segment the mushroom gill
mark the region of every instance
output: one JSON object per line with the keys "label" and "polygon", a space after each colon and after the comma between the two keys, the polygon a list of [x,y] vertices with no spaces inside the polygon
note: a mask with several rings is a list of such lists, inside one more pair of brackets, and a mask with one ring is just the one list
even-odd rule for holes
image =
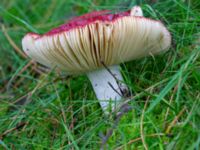
{"label": "mushroom gill", "polygon": [[155,54],[168,49],[170,45],[171,41],[170,34],[161,22],[145,18],[146,17],[130,16],[123,16],[111,21],[96,20],[87,24],[83,26],[78,26],[69,30],[65,31],[61,31],[57,33],[51,34],[38,35],[30,33],[25,36],[22,41],[23,48],[27,55],[44,65],[51,67],[56,66],[60,69],[65,71],[70,74],[82,73],[97,69],[102,67],[102,60],[105,65],[109,66],[117,64],[135,59],[146,56],[150,54]]}

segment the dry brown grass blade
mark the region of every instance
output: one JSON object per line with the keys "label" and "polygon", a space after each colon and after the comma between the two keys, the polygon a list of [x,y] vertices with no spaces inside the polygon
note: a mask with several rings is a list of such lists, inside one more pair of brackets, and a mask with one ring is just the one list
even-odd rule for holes
{"label": "dry brown grass blade", "polygon": [[9,88],[10,90],[11,86],[15,88],[17,88],[18,85],[23,81],[24,81],[24,78],[22,78],[12,86],[12,83],[17,77],[18,76],[28,69],[28,67],[29,67],[35,62],[32,60],[30,61],[19,71],[15,77],[10,80],[10,82],[8,82],[7,87],[8,90]]}
{"label": "dry brown grass blade", "polygon": [[16,130],[20,130],[19,129],[24,127],[24,126],[28,124],[27,122],[22,122],[18,124],[17,123],[16,127],[9,129],[4,132],[0,135],[0,139],[2,139],[7,135],[12,132]]}
{"label": "dry brown grass blade", "polygon": [[[150,96],[148,96],[143,109],[141,117],[140,128],[141,139],[145,150],[148,150],[148,147],[145,141],[144,131],[143,124],[145,111],[147,107],[148,102],[150,98]],[[152,92],[152,91],[153,90],[149,91]]]}
{"label": "dry brown grass blade", "polygon": [[[130,145],[134,143],[142,140],[141,136],[140,138],[139,136],[138,138],[131,140],[127,143],[126,144],[126,145]],[[165,134],[163,133],[153,133],[155,134],[146,135],[146,137],[154,137],[161,136],[165,136]],[[121,146],[115,149],[116,150],[123,150],[124,146],[124,145]]]}
{"label": "dry brown grass blade", "polygon": [[[28,58],[24,52],[20,49],[9,35],[7,32],[6,27],[2,24],[1,23],[1,28],[4,35],[8,41],[9,43],[18,54],[23,58],[27,59]],[[33,67],[33,70],[39,74],[40,74],[43,72],[38,69],[37,68],[37,63],[32,60],[29,62],[32,62],[30,63],[34,65],[30,67]]]}
{"label": "dry brown grass blade", "polygon": [[166,130],[165,132],[166,134],[170,134],[170,132],[173,127],[177,122],[178,120],[183,114],[186,110],[186,108],[185,106],[173,120],[169,125]]}
{"label": "dry brown grass blade", "polygon": [[12,39],[7,32],[7,31],[4,25],[2,24],[1,26],[3,33],[10,44],[13,48],[21,57],[26,58],[27,58],[27,57],[23,51],[18,47]]}

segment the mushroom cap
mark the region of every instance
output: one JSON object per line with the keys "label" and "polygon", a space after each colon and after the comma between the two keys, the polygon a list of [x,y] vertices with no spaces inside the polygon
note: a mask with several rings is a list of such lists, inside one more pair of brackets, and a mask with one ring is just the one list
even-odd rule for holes
{"label": "mushroom cap", "polygon": [[163,24],[159,21],[157,21],[140,16],[131,16],[131,11],[122,12],[113,14],[109,11],[103,11],[95,12],[71,19],[69,22],[42,35],[34,33],[27,33],[22,40],[22,45],[23,49],[28,56],[40,63],[51,68],[56,66],[58,69],[70,74],[78,74],[94,70],[103,67],[103,63],[108,66],[113,65],[132,60],[154,54],[157,54],[165,51],[169,49],[171,42],[171,38],[170,34]]}

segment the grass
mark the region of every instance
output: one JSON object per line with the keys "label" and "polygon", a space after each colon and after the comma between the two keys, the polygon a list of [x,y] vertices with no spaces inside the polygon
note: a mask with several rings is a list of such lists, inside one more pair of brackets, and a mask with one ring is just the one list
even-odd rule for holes
{"label": "grass", "polygon": [[141,5],[146,17],[162,20],[170,31],[173,38],[173,44],[168,52],[154,58],[150,57],[126,63],[121,65],[123,75],[133,94],[129,104],[134,108],[121,118],[120,122],[114,130],[112,135],[104,146],[105,149],[165,149],[169,150],[174,149],[188,149],[195,150],[200,149],[200,45],[197,41],[200,36],[200,4],[199,0],[167,0],[159,1],[107,0],[103,1],[99,0],[43,0],[39,1],[33,0],[1,0],[0,5],[0,21],[1,25],[0,36],[0,149],[93,149],[100,149],[102,140],[102,134],[105,135],[108,130],[113,127],[113,118],[104,116],[90,84],[86,76],[67,77],[58,75],[52,71],[45,73],[41,73],[36,64],[31,62],[17,51],[21,49],[21,39],[28,32],[33,31],[39,33],[43,33],[73,17],[94,10],[110,9],[115,11],[128,9],[137,4]]}

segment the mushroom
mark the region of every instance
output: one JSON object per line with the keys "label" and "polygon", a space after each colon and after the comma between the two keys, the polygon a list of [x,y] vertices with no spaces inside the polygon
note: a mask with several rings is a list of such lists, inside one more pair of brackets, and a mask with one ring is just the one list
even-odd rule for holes
{"label": "mushroom", "polygon": [[[102,108],[106,113],[110,105],[113,111],[122,98],[123,90],[127,90],[127,86],[123,82],[123,78],[121,74],[119,65],[120,63],[129,61],[150,55],[154,55],[168,50],[171,43],[171,38],[170,34],[163,24],[159,21],[157,21],[143,17],[142,11],[140,7],[136,6],[129,11],[113,13],[109,10],[93,12],[70,20],[65,24],[53,29],[45,34],[41,35],[34,33],[27,33],[22,40],[22,46],[25,53],[34,60],[42,64],[51,68],[55,67],[69,74],[81,74],[86,73],[91,83]],[[119,86],[119,80],[121,83]]]}

